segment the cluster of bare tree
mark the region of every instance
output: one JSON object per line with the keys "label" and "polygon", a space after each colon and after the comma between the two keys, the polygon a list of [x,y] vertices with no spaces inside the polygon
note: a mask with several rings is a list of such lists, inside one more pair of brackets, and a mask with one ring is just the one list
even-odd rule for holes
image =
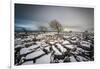
{"label": "cluster of bare tree", "polygon": [[[63,30],[63,26],[60,24],[61,23],[56,20],[52,20],[49,24],[49,26],[53,29],[51,30],[57,31],[58,35],[59,33],[60,32]],[[39,30],[45,33],[47,30],[48,32],[48,28],[44,26],[39,26]]]}

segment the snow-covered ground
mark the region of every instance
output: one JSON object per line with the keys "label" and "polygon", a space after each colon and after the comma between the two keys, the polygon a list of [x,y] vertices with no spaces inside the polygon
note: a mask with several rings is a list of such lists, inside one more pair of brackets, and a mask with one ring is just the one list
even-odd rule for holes
{"label": "snow-covered ground", "polygon": [[[56,33],[41,33],[43,34],[38,34],[36,37],[32,34],[28,34],[30,35],[26,36],[26,38],[22,37],[24,38],[18,37],[20,38],[15,38],[15,65],[21,65],[36,64],[40,64],[51,63],[52,60],[52,63],[56,63],[54,61],[60,62],[59,63],[64,61],[66,59],[71,62],[89,61],[93,59],[93,55],[92,55],[88,52],[92,52],[93,54],[93,49],[91,50],[91,46],[95,46],[91,43],[91,40],[88,41],[84,40],[80,40],[79,37],[76,36],[74,37],[75,36],[63,35],[63,38],[57,37],[58,36],[54,34]],[[89,48],[90,50],[86,50],[82,47]],[[60,57],[55,57],[58,56]],[[80,38],[82,38],[81,36]],[[18,36],[18,33],[17,34]]]}

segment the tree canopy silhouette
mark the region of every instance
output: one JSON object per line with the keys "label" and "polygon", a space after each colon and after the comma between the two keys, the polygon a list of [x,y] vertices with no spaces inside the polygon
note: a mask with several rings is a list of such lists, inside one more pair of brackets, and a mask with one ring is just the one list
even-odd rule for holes
{"label": "tree canopy silhouette", "polygon": [[51,24],[49,24],[52,29],[58,32],[59,35],[59,31],[60,33],[63,29],[62,25],[56,20],[54,20],[49,23]]}

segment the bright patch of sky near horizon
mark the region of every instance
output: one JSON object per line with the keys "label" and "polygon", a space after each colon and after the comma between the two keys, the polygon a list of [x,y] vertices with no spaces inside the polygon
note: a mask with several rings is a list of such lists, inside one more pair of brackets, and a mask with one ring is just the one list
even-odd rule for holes
{"label": "bright patch of sky near horizon", "polygon": [[38,27],[42,25],[43,26],[45,26],[49,28],[49,27],[48,23],[53,20],[55,19],[60,22],[63,26],[65,31],[71,31],[69,30],[76,31],[82,31],[86,30],[93,31],[94,27],[94,9],[92,8],[84,8],[74,7],[54,6],[41,5],[37,5],[21,4],[15,4],[15,29],[18,30],[17,28],[19,27],[23,27],[29,30],[38,30]]}

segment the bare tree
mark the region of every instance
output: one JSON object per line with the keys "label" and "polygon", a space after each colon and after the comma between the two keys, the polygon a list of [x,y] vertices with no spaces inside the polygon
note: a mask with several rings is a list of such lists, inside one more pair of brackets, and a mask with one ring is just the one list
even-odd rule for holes
{"label": "bare tree", "polygon": [[63,29],[62,25],[56,20],[54,20],[50,22],[50,27],[54,30],[58,32],[59,35],[59,31],[60,33]]}
{"label": "bare tree", "polygon": [[43,26],[39,26],[39,30],[45,33],[48,29],[46,28],[48,27]]}

